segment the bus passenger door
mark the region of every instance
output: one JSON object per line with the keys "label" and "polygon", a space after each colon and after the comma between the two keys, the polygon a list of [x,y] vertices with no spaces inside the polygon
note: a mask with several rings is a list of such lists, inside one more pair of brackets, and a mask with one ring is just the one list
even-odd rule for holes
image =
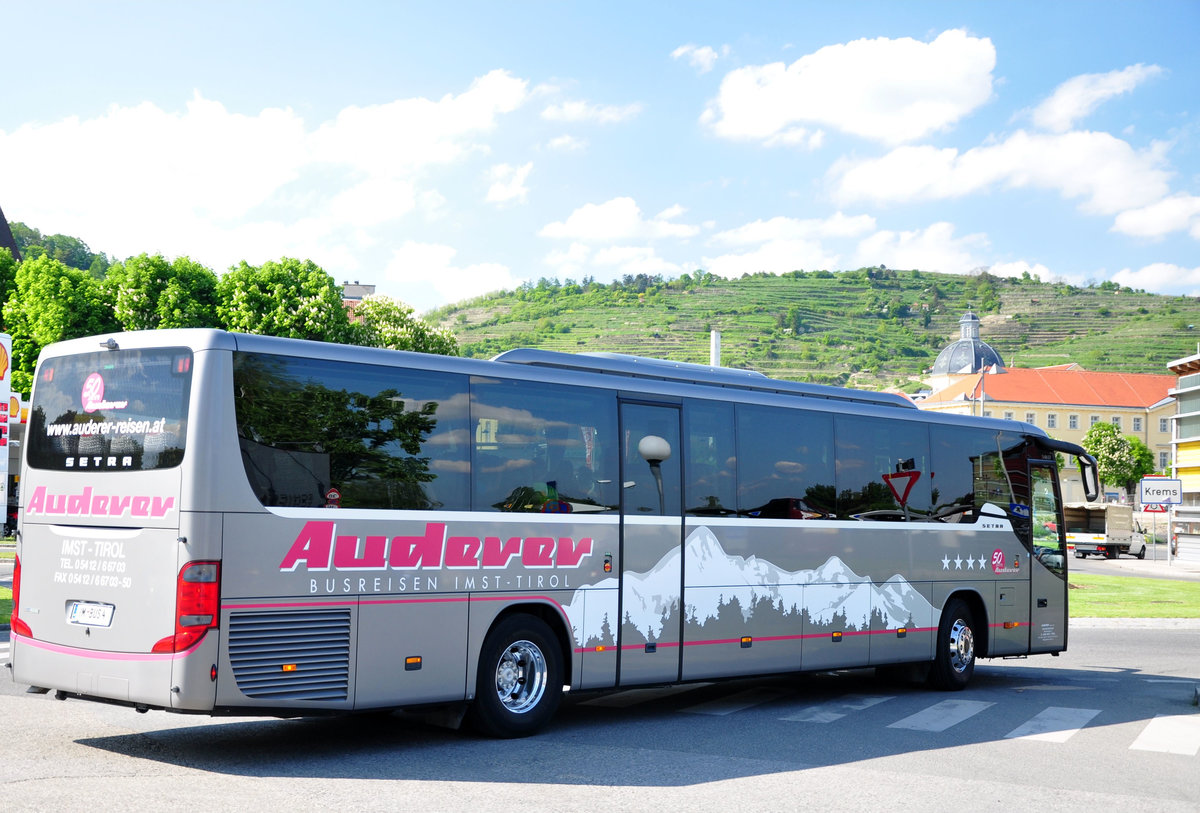
{"label": "bus passenger door", "polygon": [[621,406],[621,579],[618,644],[619,656],[619,686],[678,681],[679,677],[682,621],[682,549],[683,527],[681,476],[680,407],[623,402]]}
{"label": "bus passenger door", "polygon": [[1032,501],[1032,542],[1029,649],[1030,653],[1062,651],[1066,648],[1068,600],[1065,530],[1056,469],[1053,461],[1030,461]]}

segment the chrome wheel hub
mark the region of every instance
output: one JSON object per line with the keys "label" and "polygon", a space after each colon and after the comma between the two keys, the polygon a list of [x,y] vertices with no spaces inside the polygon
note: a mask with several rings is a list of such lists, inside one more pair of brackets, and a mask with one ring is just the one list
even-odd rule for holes
{"label": "chrome wheel hub", "polygon": [[545,693],[549,676],[545,656],[537,645],[527,640],[513,642],[502,654],[496,666],[495,684],[498,698],[508,711],[520,714],[535,708]]}

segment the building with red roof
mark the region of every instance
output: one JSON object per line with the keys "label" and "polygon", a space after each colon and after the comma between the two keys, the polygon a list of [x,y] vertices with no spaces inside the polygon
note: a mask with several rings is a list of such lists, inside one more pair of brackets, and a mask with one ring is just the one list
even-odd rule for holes
{"label": "building with red roof", "polygon": [[[1058,439],[1080,444],[1090,426],[1103,421],[1114,424],[1122,434],[1138,437],[1152,450],[1158,471],[1168,471],[1173,457],[1171,424],[1176,410],[1173,390],[1178,380],[1175,375],[1102,372],[1088,371],[1075,364],[1028,369],[1002,366],[995,364],[968,374],[943,376],[937,383],[942,386],[917,404],[920,408],[935,411],[1011,419],[1036,425]],[[1066,499],[1077,499],[1075,495],[1067,494]]]}

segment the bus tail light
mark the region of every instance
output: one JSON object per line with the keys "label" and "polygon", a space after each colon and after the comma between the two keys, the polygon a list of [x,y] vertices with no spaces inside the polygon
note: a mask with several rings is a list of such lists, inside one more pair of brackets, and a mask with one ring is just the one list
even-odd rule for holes
{"label": "bus tail light", "polygon": [[158,641],[152,648],[152,652],[167,653],[184,651],[200,641],[209,629],[214,629],[218,626],[220,583],[218,562],[200,561],[186,564],[178,574],[177,581],[174,634]]}
{"label": "bus tail light", "polygon": [[10,621],[11,633],[28,637],[32,637],[31,628],[19,618],[20,604],[21,574],[21,568],[20,557],[15,557],[14,564],[12,594],[13,605]]}

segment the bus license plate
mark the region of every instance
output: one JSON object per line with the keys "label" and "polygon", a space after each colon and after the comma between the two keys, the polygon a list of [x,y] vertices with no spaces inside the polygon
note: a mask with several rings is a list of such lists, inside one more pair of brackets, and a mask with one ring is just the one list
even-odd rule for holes
{"label": "bus license plate", "polygon": [[115,605],[86,602],[73,602],[68,617],[69,623],[88,626],[110,627]]}

